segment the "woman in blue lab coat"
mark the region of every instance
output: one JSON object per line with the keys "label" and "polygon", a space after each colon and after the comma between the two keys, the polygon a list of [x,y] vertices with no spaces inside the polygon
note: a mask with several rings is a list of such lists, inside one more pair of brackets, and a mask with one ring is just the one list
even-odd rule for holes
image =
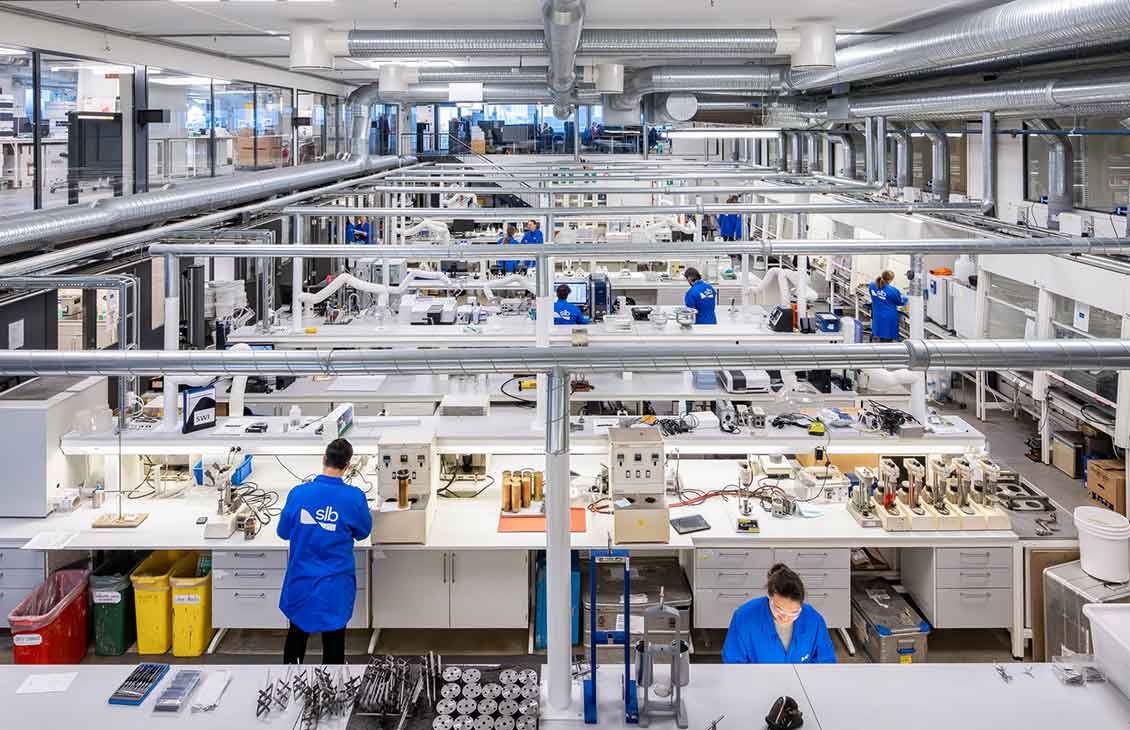
{"label": "woman in blue lab coat", "polygon": [[836,663],[836,657],[824,619],[814,608],[804,602],[805,591],[802,579],[784,564],[775,564],[768,572],[767,597],[754,599],[742,605],[734,612],[724,644],[722,656],[725,663],[768,664]]}
{"label": "woman in blue lab coat", "polygon": [[[498,244],[509,244],[518,245],[519,243],[516,237],[517,229],[513,226],[508,226],[506,230],[506,234],[498,240]],[[517,260],[500,260],[499,265],[503,273],[513,273],[517,270],[519,263]]]}
{"label": "woman in blue lab coat", "polygon": [[[544,236],[541,230],[538,221],[531,219],[526,222],[523,236],[521,240],[521,244],[526,245],[535,245],[544,243]],[[533,260],[526,260],[524,263],[526,270],[532,269],[536,262]]]}
{"label": "woman in blue lab coat", "polygon": [[568,284],[560,284],[556,289],[557,299],[554,304],[554,324],[559,325],[585,325],[590,324],[591,320],[585,316],[578,306],[568,301],[568,296],[572,292]]}
{"label": "woman in blue lab coat", "polygon": [[351,219],[347,224],[346,229],[346,243],[370,243],[370,238],[371,226],[365,217],[360,217],[355,220]]}
{"label": "woman in blue lab coat", "polygon": [[899,340],[899,307],[907,304],[908,300],[899,289],[890,284],[896,275],[890,270],[881,273],[868,287],[872,305],[872,341],[885,342],[895,342]]}
{"label": "woman in blue lab coat", "polygon": [[[725,241],[732,241],[739,240],[742,236],[742,215],[733,213],[718,215],[719,233]],[[727,201],[728,204],[738,204],[738,196],[731,196]]]}
{"label": "woman in blue lab coat", "polygon": [[715,309],[717,295],[714,287],[703,281],[701,275],[695,267],[688,267],[685,271],[685,277],[690,287],[684,297],[685,306],[696,310],[696,317],[695,324],[706,325],[717,325]]}

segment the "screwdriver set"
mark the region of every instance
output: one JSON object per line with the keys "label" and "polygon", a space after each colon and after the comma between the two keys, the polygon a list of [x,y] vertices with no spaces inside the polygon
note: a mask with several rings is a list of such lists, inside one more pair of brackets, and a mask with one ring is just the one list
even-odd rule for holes
{"label": "screwdriver set", "polygon": [[170,664],[154,663],[140,663],[113,693],[109,699],[109,704],[136,706],[140,705],[158,684],[169,670]]}

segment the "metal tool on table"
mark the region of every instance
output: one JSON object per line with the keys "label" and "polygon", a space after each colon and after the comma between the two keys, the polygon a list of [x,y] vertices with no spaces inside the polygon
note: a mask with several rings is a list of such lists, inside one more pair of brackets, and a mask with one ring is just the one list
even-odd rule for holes
{"label": "metal tool on table", "polygon": [[874,470],[868,467],[861,466],[856,468],[854,472],[858,482],[853,488],[848,505],[848,511],[862,527],[880,527],[881,523],[875,511],[872,501],[872,493],[876,486],[877,480]]}
{"label": "metal tool on table", "polygon": [[141,704],[153,689],[158,685],[169,669],[170,664],[152,663],[143,663],[138,665],[113,693],[108,700],[110,704],[137,706]]}
{"label": "metal tool on table", "polygon": [[910,519],[905,506],[900,503],[898,496],[898,491],[901,473],[899,467],[892,459],[884,457],[879,461],[878,481],[880,488],[873,498],[873,508],[879,519],[883,528],[888,531],[905,531],[910,529]]}
{"label": "metal tool on table", "polygon": [[[689,684],[690,652],[689,644],[684,640],[678,609],[665,605],[663,589],[661,587],[659,604],[645,609],[643,613],[644,620],[643,639],[636,644],[636,685],[643,693],[638,710],[638,724],[642,727],[648,727],[652,718],[674,717],[677,728],[688,728],[688,722],[685,704],[682,695],[682,689]],[[668,642],[652,642],[649,630],[649,620],[661,620],[673,619],[672,623],[675,627],[675,638]],[[656,685],[655,666],[657,662],[668,665],[670,686],[666,700],[654,700],[651,696],[652,687]]]}
{"label": "metal tool on table", "polygon": [[629,550],[612,548],[611,536],[605,550],[595,550],[590,552],[590,595],[596,597],[598,592],[596,563],[623,563],[624,621],[621,630],[601,631],[597,628],[598,611],[590,611],[590,676],[583,681],[584,722],[591,725],[598,723],[597,678],[597,644],[612,645],[622,645],[624,649],[624,666],[623,693],[625,720],[626,724],[636,724],[639,719],[638,703],[636,682],[632,678],[631,648],[630,641],[631,615],[630,589],[631,573]]}

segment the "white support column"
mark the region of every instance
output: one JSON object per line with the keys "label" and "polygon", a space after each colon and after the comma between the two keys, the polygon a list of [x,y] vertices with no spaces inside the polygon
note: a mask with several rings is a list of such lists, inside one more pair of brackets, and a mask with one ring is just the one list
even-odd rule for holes
{"label": "white support column", "polygon": [[[1050,339],[1054,338],[1052,322],[1054,313],[1054,304],[1051,292],[1041,287],[1038,291],[1037,307],[1035,327],[1037,339]],[[1047,424],[1047,415],[1046,400],[1049,383],[1048,370],[1035,370],[1033,374],[1033,387],[1032,394],[1033,398],[1041,407],[1041,424]],[[1041,440],[1045,440],[1045,433],[1050,433],[1049,429],[1041,428]]]}
{"label": "white support column", "polygon": [[[177,351],[179,347],[180,312],[179,289],[179,271],[178,260],[171,255],[165,255],[164,337],[164,351]],[[177,425],[178,393],[175,378],[166,375],[163,380],[163,395],[164,411],[162,426],[164,430],[174,430]]]}
{"label": "white support column", "polygon": [[[1121,370],[1118,374],[1116,403],[1114,444],[1121,449],[1126,449],[1130,444],[1130,372]],[[1126,340],[1130,339],[1130,316],[1124,315],[1121,324],[1121,339]]]}
{"label": "white support column", "polygon": [[[291,330],[295,333],[303,332],[303,305],[300,298],[302,292],[303,272],[303,259],[299,257],[292,257],[292,266]],[[304,243],[303,219],[298,214],[292,216],[291,225],[292,240],[295,245],[300,245]]]}
{"label": "white support column", "polygon": [[[548,348],[550,344],[550,332],[553,325],[553,294],[551,290],[552,277],[551,273],[555,265],[549,256],[538,256],[536,267],[536,301],[535,346],[541,348]],[[546,424],[547,410],[548,377],[543,372],[536,376],[537,383],[536,394],[536,409],[532,427],[539,430]]]}
{"label": "white support column", "polygon": [[572,640],[568,617],[571,612],[570,498],[569,415],[569,374],[563,370],[555,369],[548,374],[549,405],[546,423],[546,557],[547,639],[547,666],[545,674],[546,696],[550,718],[555,715],[564,717],[569,715],[572,702]]}
{"label": "white support column", "polygon": [[[920,254],[913,254],[911,258],[911,267],[913,275],[909,288],[910,339],[925,340],[924,321],[924,299],[923,295],[925,274],[924,265],[924,257]],[[918,373],[911,387],[911,413],[921,424],[925,424],[928,410],[926,401],[925,372]]]}
{"label": "white support column", "polygon": [[[975,307],[975,338],[982,339],[986,337],[988,326],[988,298],[990,287],[990,280],[991,274],[978,265]],[[984,407],[985,401],[985,384],[984,371],[979,369],[976,371],[975,406],[976,417],[980,420],[985,420],[986,412]]]}

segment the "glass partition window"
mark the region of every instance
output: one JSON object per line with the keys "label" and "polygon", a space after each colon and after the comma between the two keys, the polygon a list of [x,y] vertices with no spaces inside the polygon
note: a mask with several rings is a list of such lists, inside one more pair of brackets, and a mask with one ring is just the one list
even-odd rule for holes
{"label": "glass partition window", "polygon": [[326,96],[325,110],[326,154],[327,159],[334,158],[344,151],[340,146],[340,127],[342,122],[341,113],[341,104],[337,96]]}
{"label": "glass partition window", "polygon": [[34,207],[35,159],[33,136],[34,113],[33,57],[30,51],[6,47],[0,49],[0,216],[29,210]]}
{"label": "glass partition window", "polygon": [[[1077,134],[1060,136],[1072,147],[1074,161],[1072,175],[1073,203],[1076,208],[1110,213],[1116,208],[1130,206],[1130,137],[1118,117],[1055,118],[1062,130],[1075,130]],[[1039,135],[1026,135],[1027,185],[1026,194],[1027,200],[1038,201],[1048,192],[1047,174],[1049,142]]]}
{"label": "glass partition window", "polygon": [[293,116],[292,90],[268,86],[255,85],[255,154],[254,167],[258,169],[283,167],[292,164],[291,151]]}
{"label": "glass partition window", "polygon": [[298,92],[296,117],[310,123],[296,126],[295,133],[298,165],[322,160],[326,152],[327,143],[326,136],[326,99],[325,95],[306,92]]}
{"label": "glass partition window", "polygon": [[170,121],[166,123],[152,123],[148,125],[148,167],[150,186],[156,186],[175,180],[211,176],[212,124],[212,79],[205,77],[162,71],[148,75],[148,107],[170,111]]}
{"label": "glass partition window", "polygon": [[256,162],[254,134],[255,98],[253,85],[241,82],[221,83],[215,80],[213,92],[214,96],[215,172],[216,176],[232,174],[238,170],[255,170]]}
{"label": "glass partition window", "polygon": [[40,104],[44,130],[40,151],[40,185],[44,208],[73,204],[126,193],[132,189],[132,144],[133,124],[122,124],[132,113],[133,68],[129,66],[45,54],[40,57],[41,92]]}

